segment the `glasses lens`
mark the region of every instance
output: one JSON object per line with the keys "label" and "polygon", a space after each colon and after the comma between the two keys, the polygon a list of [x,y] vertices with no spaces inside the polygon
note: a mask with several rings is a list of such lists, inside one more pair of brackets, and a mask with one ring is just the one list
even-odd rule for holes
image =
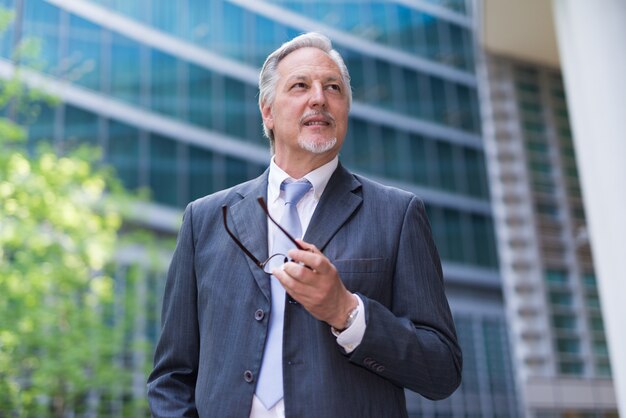
{"label": "glasses lens", "polygon": [[266,273],[271,274],[272,270],[279,267],[290,260],[288,258],[285,254],[278,253],[269,257],[266,261],[264,265],[263,269]]}

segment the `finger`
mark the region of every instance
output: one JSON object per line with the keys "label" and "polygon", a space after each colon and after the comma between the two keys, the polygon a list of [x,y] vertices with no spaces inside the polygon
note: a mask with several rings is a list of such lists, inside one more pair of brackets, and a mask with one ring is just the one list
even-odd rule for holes
{"label": "finger", "polygon": [[272,270],[272,274],[286,289],[290,287],[290,285],[293,280],[293,279],[287,271],[287,268],[286,263],[282,265],[273,269]]}
{"label": "finger", "polygon": [[296,240],[301,247],[310,252],[321,254],[321,252],[314,244],[308,243],[307,242],[300,239],[296,239]]}
{"label": "finger", "polygon": [[319,273],[327,273],[330,269],[330,261],[321,253],[314,253],[307,250],[290,250],[288,253],[289,258],[296,262],[304,265],[311,269],[312,269]]}
{"label": "finger", "polygon": [[301,296],[309,293],[308,289],[310,286],[301,281],[295,273],[288,271],[291,269],[302,269],[310,271],[294,263],[287,263],[282,266],[274,269],[272,272],[275,278],[279,281],[289,295],[290,295],[295,299],[302,303]]}
{"label": "finger", "polygon": [[288,262],[283,265],[283,271],[289,275],[292,280],[305,284],[309,283],[315,279],[316,273],[309,267],[298,262]]}

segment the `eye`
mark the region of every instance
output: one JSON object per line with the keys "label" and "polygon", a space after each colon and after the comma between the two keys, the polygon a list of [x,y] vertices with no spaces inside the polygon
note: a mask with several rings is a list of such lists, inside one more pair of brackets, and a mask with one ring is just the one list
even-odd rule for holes
{"label": "eye", "polygon": [[341,92],[341,86],[338,84],[329,84],[328,86],[327,84],[327,89],[338,92]]}
{"label": "eye", "polygon": [[291,88],[294,89],[304,89],[308,86],[303,82],[297,82],[293,84]]}

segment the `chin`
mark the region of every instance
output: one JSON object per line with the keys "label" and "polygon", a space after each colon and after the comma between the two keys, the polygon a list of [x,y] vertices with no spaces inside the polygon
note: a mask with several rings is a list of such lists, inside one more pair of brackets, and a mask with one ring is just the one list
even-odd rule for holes
{"label": "chin", "polygon": [[299,146],[303,149],[312,153],[317,154],[322,154],[327,152],[333,149],[337,143],[337,139],[338,138],[334,137],[329,139],[304,139],[300,138],[298,141]]}

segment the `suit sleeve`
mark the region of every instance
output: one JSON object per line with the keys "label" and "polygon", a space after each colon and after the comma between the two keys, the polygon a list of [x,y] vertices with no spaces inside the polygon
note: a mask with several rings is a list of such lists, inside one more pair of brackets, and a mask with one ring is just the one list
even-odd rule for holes
{"label": "suit sleeve", "polygon": [[458,386],[461,380],[462,356],[450,310],[444,291],[442,269],[423,204],[418,198],[413,197],[406,210],[399,238],[395,269],[391,278],[393,301],[389,307],[359,294],[364,302],[367,326],[362,342],[349,356],[350,361],[360,365],[400,386],[408,388],[430,399],[441,399],[450,395]]}
{"label": "suit sleeve", "polygon": [[197,291],[194,266],[194,248],[192,220],[192,203],[186,208],[175,251],[169,269],[164,296],[161,321],[162,329],[155,353],[153,370],[148,379],[148,398],[153,417],[197,417],[194,394],[198,369],[199,347],[199,336],[197,316]]}

